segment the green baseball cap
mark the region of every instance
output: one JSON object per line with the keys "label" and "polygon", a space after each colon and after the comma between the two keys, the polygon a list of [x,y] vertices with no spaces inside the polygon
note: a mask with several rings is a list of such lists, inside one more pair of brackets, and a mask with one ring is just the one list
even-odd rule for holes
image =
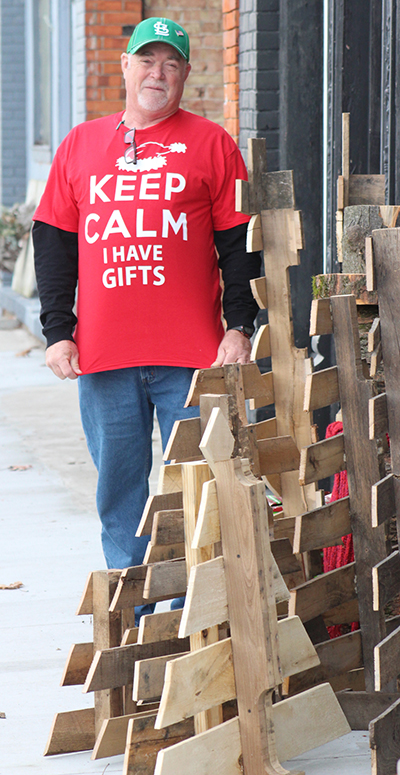
{"label": "green baseball cap", "polygon": [[136,26],[127,46],[127,53],[133,54],[144,45],[155,42],[163,42],[173,46],[188,62],[190,50],[188,33],[179,24],[166,18],[152,17],[141,22]]}

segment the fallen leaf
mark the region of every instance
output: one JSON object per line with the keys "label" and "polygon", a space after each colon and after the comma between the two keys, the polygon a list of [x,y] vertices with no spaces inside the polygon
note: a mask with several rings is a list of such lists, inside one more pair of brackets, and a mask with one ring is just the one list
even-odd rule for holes
{"label": "fallen leaf", "polygon": [[4,719],[6,718],[6,714],[4,712],[0,712],[0,719]]}
{"label": "fallen leaf", "polygon": [[24,586],[22,582],[18,581],[7,585],[0,585],[0,590],[7,590],[18,589]]}
{"label": "fallen leaf", "polygon": [[32,466],[31,464],[28,464],[24,465],[12,465],[7,468],[12,471],[21,471],[30,469]]}

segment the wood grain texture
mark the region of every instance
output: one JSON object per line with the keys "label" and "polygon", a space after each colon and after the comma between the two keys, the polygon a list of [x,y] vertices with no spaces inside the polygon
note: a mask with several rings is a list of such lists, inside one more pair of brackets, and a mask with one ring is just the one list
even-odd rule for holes
{"label": "wood grain texture", "polygon": [[183,504],[182,497],[182,492],[171,492],[149,496],[144,509],[143,514],[136,533],[137,536],[150,535],[152,527],[154,513],[157,511],[181,509]]}
{"label": "wood grain texture", "polygon": [[251,360],[258,360],[271,357],[271,352],[269,325],[265,324],[260,326],[254,338],[251,355]]}
{"label": "wood grain texture", "polygon": [[328,477],[345,469],[346,465],[344,455],[344,439],[343,434],[337,434],[336,436],[323,440],[302,449],[300,463],[299,480],[301,485],[306,485],[324,478]]}
{"label": "wood grain texture", "polygon": [[142,721],[149,717],[154,724],[155,712],[153,708],[153,710],[141,712],[133,714],[128,714],[110,719],[104,720],[102,727],[96,741],[91,758],[93,760],[123,754],[125,750],[128,726],[130,720],[138,718]]}
{"label": "wood grain texture", "polygon": [[134,666],[133,689],[133,698],[136,702],[141,701],[159,701],[163,692],[166,665],[170,661],[185,655],[188,652],[183,652],[177,655],[165,655],[144,660],[140,660],[136,661]]}
{"label": "wood grain texture", "polygon": [[220,532],[219,513],[216,484],[215,479],[203,483],[202,493],[195,530],[193,535],[192,548],[197,549],[215,543],[219,542],[221,537]]}
{"label": "wood grain texture", "polygon": [[371,721],[369,727],[371,754],[372,775],[393,775],[397,770],[397,762],[400,756],[400,699],[399,699],[379,716]]}
{"label": "wood grain texture", "polygon": [[153,775],[158,752],[192,737],[194,732],[192,718],[186,721],[174,726],[167,730],[154,730],[154,716],[146,718],[140,718],[130,719],[127,726],[125,755],[123,769],[123,775]]}
{"label": "wood grain texture", "polygon": [[146,566],[147,572],[143,590],[143,601],[150,602],[154,602],[171,599],[178,597],[184,596],[186,591],[186,564],[184,559],[177,559]]}
{"label": "wood grain texture", "polygon": [[[120,644],[122,633],[122,615],[120,611],[109,613],[109,607],[117,586],[117,579],[106,571],[94,571],[93,576],[93,649],[95,655],[99,650],[115,648]],[[94,697],[95,713],[95,730],[96,738],[99,733],[104,719],[124,714],[124,707],[122,687],[129,683],[133,677],[129,676],[126,681],[108,686],[96,688]],[[90,667],[86,681],[89,677],[91,669]]]}
{"label": "wood grain texture", "polygon": [[304,410],[308,412],[314,411],[323,407],[327,406],[340,400],[337,367],[333,367],[308,374],[306,378],[304,400]]}
{"label": "wood grain texture", "polygon": [[137,642],[142,644],[149,643],[177,638],[182,614],[182,609],[158,612],[145,615],[140,618]]}
{"label": "wood grain texture", "polygon": [[289,693],[294,694],[298,693],[318,684],[328,681],[332,678],[347,673],[352,670],[363,667],[361,633],[359,630],[322,643],[316,644],[315,649],[320,661],[319,665],[295,675],[289,680]]}
{"label": "wood grain texture", "polygon": [[400,585],[400,555],[397,549],[393,553],[373,567],[372,572],[373,598],[373,607],[375,611],[383,611],[383,607],[399,593]]}
{"label": "wood grain texture", "polygon": [[[106,649],[96,652],[82,692],[98,691],[124,686],[133,680],[134,665],[137,660],[181,652],[188,649],[190,643],[185,639],[170,639],[172,640],[143,644],[134,644]],[[123,715],[119,713],[113,715]]]}
{"label": "wood grain texture", "polygon": [[[243,771],[241,764],[241,746],[238,717],[237,717],[203,733],[199,734],[188,740],[160,751],[157,758],[154,775],[177,775],[177,773],[185,773],[185,775],[223,775],[242,775]],[[136,775],[136,771],[132,770],[132,775]]]}
{"label": "wood grain texture", "polygon": [[387,432],[388,428],[388,419],[387,398],[385,392],[374,397],[369,400],[369,439],[372,440],[381,436]]}
{"label": "wood grain texture", "polygon": [[395,489],[396,481],[392,473],[388,475],[371,486],[371,504],[372,526],[376,527],[391,519],[396,513],[396,506]]}
{"label": "wood grain texture", "polygon": [[84,683],[93,658],[93,642],[87,643],[73,644],[67,658],[66,663],[60,684],[62,686],[79,685]]}
{"label": "wood grain texture", "polygon": [[319,549],[330,546],[342,544],[342,536],[351,532],[349,502],[349,498],[346,497],[325,505],[319,508],[296,517],[295,530],[293,544],[293,552],[298,553]]}
{"label": "wood grain texture", "polygon": [[391,706],[396,700],[400,699],[400,695],[395,693],[375,692],[355,691],[338,691],[337,696],[338,700],[344,712],[352,730],[367,730],[371,721]]}
{"label": "wood grain texture", "polygon": [[375,664],[375,691],[382,691],[392,679],[396,679],[400,673],[400,627],[399,627],[384,638],[380,643],[376,645],[374,650]]}
{"label": "wood grain texture", "polygon": [[56,755],[93,749],[95,742],[95,712],[94,708],[86,708],[80,710],[57,713],[54,719],[44,753],[44,756]]}
{"label": "wood grain texture", "polygon": [[174,460],[177,463],[185,461],[203,459],[199,449],[199,444],[201,436],[200,421],[199,417],[189,418],[181,420],[175,421],[163,456],[164,461]]}
{"label": "wood grain texture", "polygon": [[311,304],[310,323],[310,328],[309,332],[311,336],[331,334],[333,333],[333,328],[331,314],[330,302],[329,298],[321,298],[319,299],[314,299]]}
{"label": "wood grain texture", "polygon": [[142,566],[132,566],[121,571],[119,577],[113,597],[110,604],[110,611],[111,613],[135,606],[143,604],[143,594],[144,584],[147,572],[147,567]]}
{"label": "wood grain texture", "polygon": [[333,570],[315,578],[296,588],[291,590],[291,595],[289,603],[289,615],[298,615],[304,621],[308,621],[326,612],[330,609],[356,598],[355,579],[355,563],[350,564]]}

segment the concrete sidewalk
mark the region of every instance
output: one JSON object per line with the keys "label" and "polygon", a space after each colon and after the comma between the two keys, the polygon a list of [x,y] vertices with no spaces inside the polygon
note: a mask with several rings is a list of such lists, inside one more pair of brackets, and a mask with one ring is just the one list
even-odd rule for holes
{"label": "concrete sidewalk", "polygon": [[[0,586],[22,581],[21,589],[0,590],[0,712],[6,715],[0,719],[0,775],[83,775],[87,773],[122,773],[123,756],[91,762],[90,752],[46,758],[42,755],[55,713],[93,706],[93,697],[82,694],[81,687],[60,687],[59,682],[71,644],[92,640],[91,617],[74,615],[88,572],[105,567],[100,544],[100,529],[95,507],[96,473],[87,452],[79,419],[76,382],[59,382],[44,365],[44,346],[23,328],[4,330],[5,320],[0,318],[0,543],[2,550]],[[367,775],[371,772],[367,732],[355,732],[291,762],[291,769],[304,769],[308,775]],[[155,463],[151,489],[154,493],[161,457],[159,439],[155,438]]]}

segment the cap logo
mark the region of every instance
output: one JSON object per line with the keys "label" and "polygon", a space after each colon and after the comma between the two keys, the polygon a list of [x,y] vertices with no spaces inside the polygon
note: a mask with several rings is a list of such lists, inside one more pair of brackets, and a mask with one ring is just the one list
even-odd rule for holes
{"label": "cap logo", "polygon": [[175,30],[177,36],[182,36],[183,38],[184,34],[183,31],[179,30]]}
{"label": "cap logo", "polygon": [[169,36],[169,30],[168,25],[162,22],[159,21],[154,24],[154,30],[156,35],[165,36]]}

